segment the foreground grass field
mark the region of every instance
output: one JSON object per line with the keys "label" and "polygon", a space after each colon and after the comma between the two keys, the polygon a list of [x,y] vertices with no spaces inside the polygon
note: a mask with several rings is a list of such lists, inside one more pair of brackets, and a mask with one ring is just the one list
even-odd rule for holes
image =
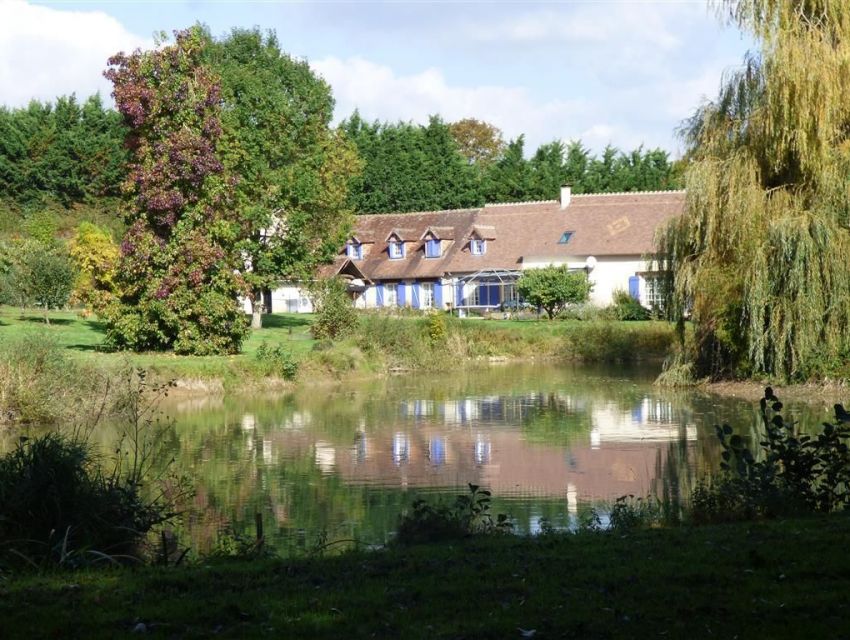
{"label": "foreground grass field", "polygon": [[838,638],[850,636],[850,555],[846,551],[850,522],[844,515],[791,521],[643,531],[634,533],[595,533],[527,539],[508,536],[472,539],[460,543],[353,553],[336,557],[295,560],[216,561],[192,567],[103,570],[0,578],[0,635],[5,638],[110,638],[144,632],[149,637],[425,638]]}

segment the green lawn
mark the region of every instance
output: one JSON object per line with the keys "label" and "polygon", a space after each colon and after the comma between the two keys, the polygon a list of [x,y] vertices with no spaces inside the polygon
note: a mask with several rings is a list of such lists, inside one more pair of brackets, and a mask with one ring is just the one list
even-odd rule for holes
{"label": "green lawn", "polygon": [[113,638],[144,630],[149,637],[410,638],[838,638],[850,636],[850,555],[846,551],[850,522],[845,515],[779,522],[566,536],[480,538],[458,543],[345,554],[337,557],[280,561],[213,561],[186,568],[140,568],[0,578],[0,619],[4,638]]}
{"label": "green lawn", "polygon": [[85,318],[74,312],[58,311],[49,313],[50,325],[45,325],[43,314],[37,311],[22,311],[17,308],[2,306],[0,310],[0,346],[4,342],[23,338],[27,333],[47,336],[74,358],[96,362],[106,366],[122,364],[126,361],[164,375],[207,378],[226,378],[240,375],[243,365],[254,359],[257,348],[265,341],[272,346],[282,344],[298,358],[310,351],[314,343],[309,331],[312,314],[272,314],[264,316],[264,329],[251,333],[240,354],[232,356],[178,356],[168,353],[109,353],[101,349],[104,338],[104,327],[95,317]]}

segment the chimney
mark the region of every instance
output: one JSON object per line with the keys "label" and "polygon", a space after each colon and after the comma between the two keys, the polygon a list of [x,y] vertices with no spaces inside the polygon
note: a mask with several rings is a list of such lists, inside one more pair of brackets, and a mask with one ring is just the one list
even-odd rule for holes
{"label": "chimney", "polygon": [[560,209],[562,210],[566,209],[569,205],[571,200],[571,185],[566,184],[561,187],[560,194]]}

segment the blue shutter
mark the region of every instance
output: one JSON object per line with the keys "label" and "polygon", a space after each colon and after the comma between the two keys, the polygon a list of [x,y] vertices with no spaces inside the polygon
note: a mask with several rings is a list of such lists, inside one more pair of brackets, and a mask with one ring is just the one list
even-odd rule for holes
{"label": "blue shutter", "polygon": [[376,306],[380,307],[384,306],[384,285],[380,283],[376,285]]}
{"label": "blue shutter", "polygon": [[489,303],[489,289],[487,285],[478,285],[478,304],[481,306],[487,306]]}
{"label": "blue shutter", "polygon": [[421,304],[420,287],[419,283],[415,282],[412,285],[412,308],[421,308]]}
{"label": "blue shutter", "polygon": [[406,284],[400,281],[397,286],[397,296],[398,306],[403,307],[405,304]]}
{"label": "blue shutter", "polygon": [[489,304],[492,306],[498,306],[500,303],[500,293],[499,291],[500,287],[497,283],[496,285],[490,285],[490,289]]}
{"label": "blue shutter", "polygon": [[455,286],[456,288],[456,306],[463,306],[464,302],[463,296],[464,290],[464,281],[458,281]]}
{"label": "blue shutter", "polygon": [[634,300],[639,300],[639,276],[630,276],[629,279],[629,294]]}
{"label": "blue shutter", "polygon": [[434,304],[437,309],[442,310],[443,306],[443,286],[439,280],[434,283]]}

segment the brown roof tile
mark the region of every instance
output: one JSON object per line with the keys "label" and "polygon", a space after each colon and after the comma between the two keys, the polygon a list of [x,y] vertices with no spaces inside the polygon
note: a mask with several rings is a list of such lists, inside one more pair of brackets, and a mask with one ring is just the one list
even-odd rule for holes
{"label": "brown roof tile", "polygon": [[[523,260],[574,257],[624,255],[644,256],[653,252],[656,229],[683,211],[684,191],[616,194],[573,195],[569,206],[562,210],[558,201],[489,205],[482,208],[418,213],[369,215],[357,217],[354,234],[356,238],[389,238],[394,232],[405,241],[406,258],[390,261],[386,242],[376,241],[362,261],[357,261],[357,266],[371,280],[435,278],[445,273],[464,273],[493,268],[518,270]],[[442,239],[443,255],[439,258],[425,258],[423,238],[430,228]],[[471,255],[468,241],[474,231],[487,240],[486,253],[481,256]],[[566,245],[558,242],[567,230],[573,233]]]}

